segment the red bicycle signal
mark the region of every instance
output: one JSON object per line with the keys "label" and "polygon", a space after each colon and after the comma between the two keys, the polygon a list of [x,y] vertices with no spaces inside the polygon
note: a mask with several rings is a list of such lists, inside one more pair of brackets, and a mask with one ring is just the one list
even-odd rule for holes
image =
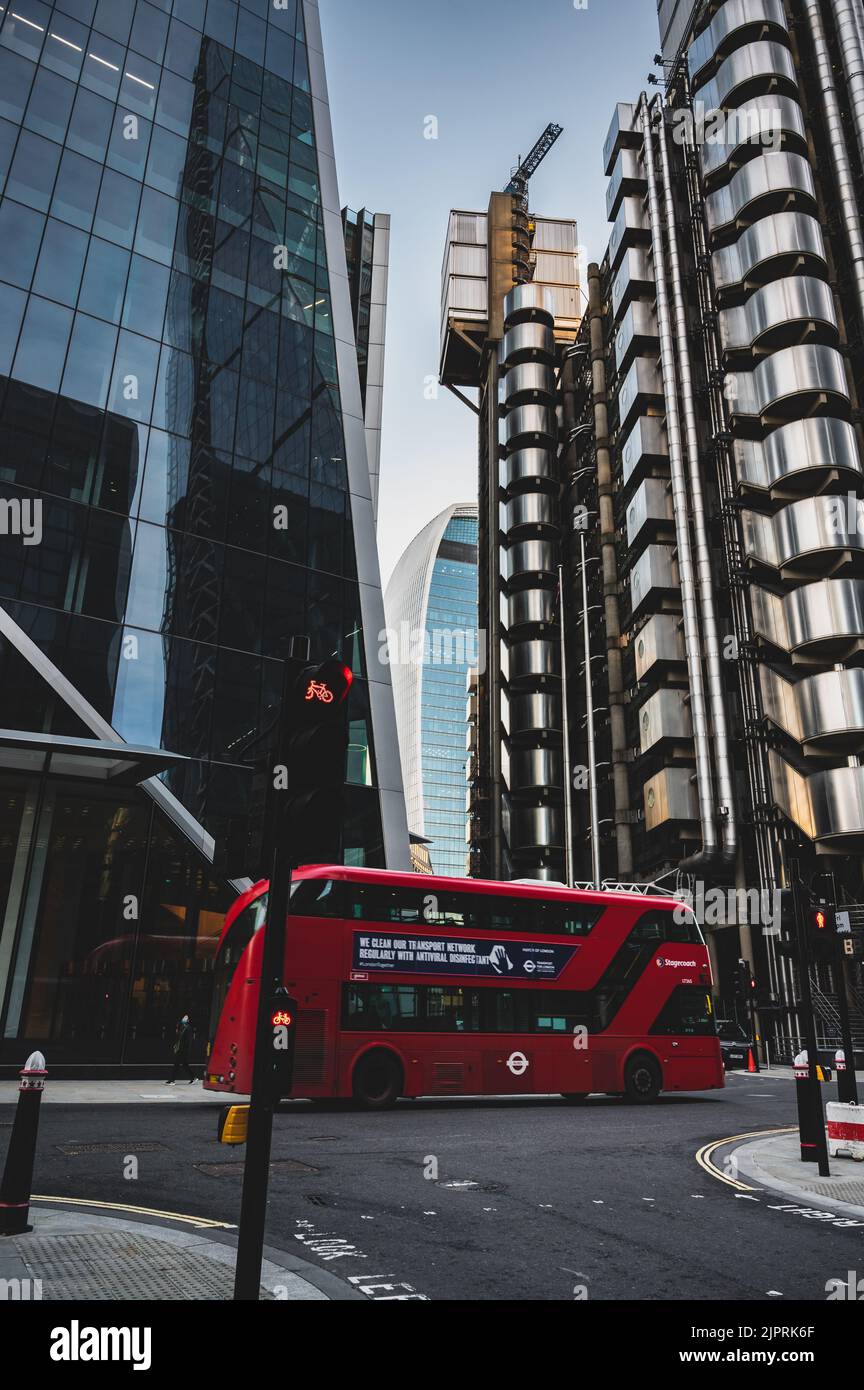
{"label": "red bicycle signal", "polygon": [[325,682],[312,679],[308,683],[305,698],[308,702],[316,699],[327,704],[332,703],[334,696],[332,691]]}

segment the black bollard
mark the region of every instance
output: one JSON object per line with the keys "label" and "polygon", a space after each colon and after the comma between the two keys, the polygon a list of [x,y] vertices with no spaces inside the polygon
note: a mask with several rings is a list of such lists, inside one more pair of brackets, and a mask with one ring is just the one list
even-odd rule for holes
{"label": "black bollard", "polygon": [[794,1058],[794,1066],[800,1147],[800,1157],[802,1162],[818,1162],[818,1130],[821,1118],[813,1103],[813,1096],[809,1081],[809,1064],[807,1052],[805,1051]]}
{"label": "black bollard", "polygon": [[35,1051],[29,1058],[21,1073],[17,1108],[0,1190],[0,1235],[17,1235],[33,1230],[27,1221],[29,1209],[41,1100],[47,1073],[44,1055]]}

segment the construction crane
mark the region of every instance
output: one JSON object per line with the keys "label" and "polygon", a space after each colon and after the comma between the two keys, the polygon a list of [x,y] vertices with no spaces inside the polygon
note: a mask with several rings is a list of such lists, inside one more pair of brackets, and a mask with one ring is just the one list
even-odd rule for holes
{"label": "construction crane", "polygon": [[504,191],[518,195],[527,209],[527,183],[562,133],[564,127],[550,122],[526,158],[520,162],[512,172],[510,181]]}

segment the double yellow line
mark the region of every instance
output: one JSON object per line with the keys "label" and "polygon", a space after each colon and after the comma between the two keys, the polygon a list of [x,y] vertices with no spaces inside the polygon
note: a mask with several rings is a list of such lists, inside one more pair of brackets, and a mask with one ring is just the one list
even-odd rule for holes
{"label": "double yellow line", "polygon": [[752,1192],[759,1190],[722,1172],[712,1161],[712,1156],[717,1149],[729,1144],[766,1136],[792,1132],[796,1127],[790,1126],[745,1133],[719,1139],[700,1148],[695,1155],[697,1163],[711,1176],[731,1187],[743,1192]]}
{"label": "double yellow line", "polygon": [[183,1214],[140,1206],[128,1205],[96,1200],[82,1199],[64,1196],[32,1195],[29,1201],[60,1205],[82,1207],[154,1217],[185,1224],[198,1228],[234,1230],[238,1228],[234,1224],[188,1214]]}

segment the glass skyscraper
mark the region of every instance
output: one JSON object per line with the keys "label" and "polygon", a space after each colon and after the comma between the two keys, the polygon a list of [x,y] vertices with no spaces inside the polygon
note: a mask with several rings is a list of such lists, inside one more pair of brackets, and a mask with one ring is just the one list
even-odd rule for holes
{"label": "glass skyscraper", "polygon": [[17,0],[0,14],[0,724],[5,728],[0,825],[0,1061],[21,1062],[22,1042],[43,1042],[50,1062],[149,1063],[186,1007],[203,1038],[212,949],[235,880],[260,868],[243,858],[257,804],[242,748],[274,715],[289,638],[308,633],[314,659],[337,653],[354,666],[344,852],[354,864],[408,866],[408,848],[388,670],[363,648],[384,626],[364,425],[317,8],[313,0]]}
{"label": "glass skyscraper", "polygon": [[466,689],[468,672],[483,659],[477,632],[477,506],[453,505],[439,514],[412,541],[397,564],[386,591],[387,643],[392,675],[409,826],[412,832],[426,837],[435,874],[465,876],[466,872]]}

